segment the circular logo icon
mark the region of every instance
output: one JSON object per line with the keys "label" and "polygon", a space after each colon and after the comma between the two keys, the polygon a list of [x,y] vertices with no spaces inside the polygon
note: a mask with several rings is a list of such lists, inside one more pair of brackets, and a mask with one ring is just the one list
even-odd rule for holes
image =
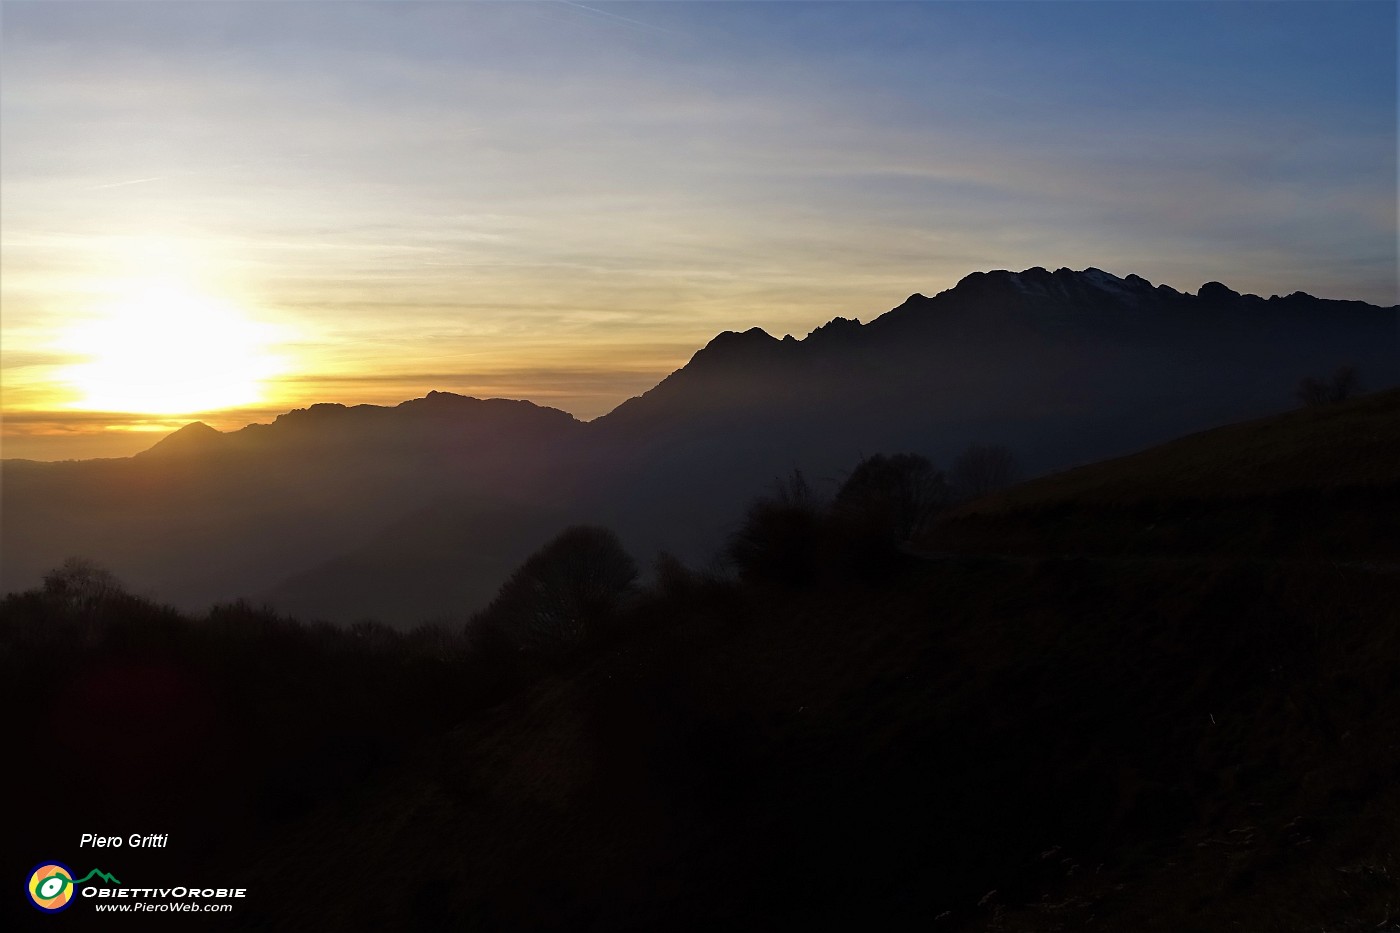
{"label": "circular logo icon", "polygon": [[36,867],[30,874],[26,888],[29,898],[36,908],[49,913],[55,913],[70,907],[75,895],[71,869],[61,863],[47,862]]}

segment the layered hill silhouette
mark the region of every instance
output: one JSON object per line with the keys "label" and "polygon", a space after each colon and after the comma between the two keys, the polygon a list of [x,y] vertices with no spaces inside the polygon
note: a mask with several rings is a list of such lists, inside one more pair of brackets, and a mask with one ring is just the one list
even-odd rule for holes
{"label": "layered hill silhouette", "polygon": [[[224,434],[202,425],[189,425],[132,458],[52,463],[7,461],[4,466],[4,587],[26,586],[65,555],[85,555],[113,567],[136,587],[186,606],[259,593],[276,581],[354,548],[434,501],[460,502],[485,495],[492,509],[511,511],[510,523],[520,524],[552,502],[540,489],[566,500],[573,480],[552,452],[584,426],[565,413],[518,401],[474,399],[437,392],[395,407],[319,405],[281,415],[275,422]],[[509,541],[509,528],[479,528],[482,553],[492,575],[505,572],[533,543],[497,555],[488,541]]]}
{"label": "layered hill silhouette", "polygon": [[[491,597],[496,576],[528,554],[537,528],[584,520],[615,528],[638,554],[665,549],[696,561],[707,557],[739,518],[735,502],[771,478],[799,466],[817,481],[833,482],[862,455],[888,449],[918,452],[943,465],[971,442],[1008,444],[1033,475],[1124,453],[1186,432],[1289,408],[1299,379],[1353,365],[1373,389],[1400,383],[1400,310],[1298,294],[1264,299],[1209,282],[1194,295],[1093,269],[977,272],[935,297],[916,295],[867,324],[839,317],[801,339],[772,337],[759,329],[721,334],[658,386],[590,423],[524,402],[467,399],[439,391],[395,407],[316,405],[228,434],[193,424],[129,460],[47,464],[6,461],[3,589],[24,588],[68,554],[84,554],[114,567],[125,579],[189,607],[246,594],[343,622],[373,614],[403,624],[470,611]],[[405,596],[377,604],[344,596],[377,588]],[[465,569],[452,587],[430,586],[452,573],[451,552]]]}
{"label": "layered hill silhouette", "polygon": [[[1136,454],[1028,482],[946,514],[917,550],[877,579],[832,566],[799,584],[678,572],[622,604],[575,654],[537,658],[437,628],[400,636],[386,629],[311,627],[240,605],[192,618],[126,596],[52,585],[0,601],[0,694],[26,778],[66,806],[19,808],[10,824],[19,875],[45,840],[73,836],[100,819],[159,825],[187,840],[179,871],[246,884],[250,896],[211,929],[581,930],[865,928],[956,931],[1376,930],[1393,919],[1400,789],[1400,552],[1380,521],[1400,485],[1400,391],[1210,430]],[[133,877],[164,878],[170,857],[122,851]],[[57,729],[93,708],[108,716],[102,729]],[[1312,495],[1332,503],[1325,525],[1313,524]],[[1246,503],[1225,528],[1208,518]],[[1300,548],[1300,527],[1327,538]]]}

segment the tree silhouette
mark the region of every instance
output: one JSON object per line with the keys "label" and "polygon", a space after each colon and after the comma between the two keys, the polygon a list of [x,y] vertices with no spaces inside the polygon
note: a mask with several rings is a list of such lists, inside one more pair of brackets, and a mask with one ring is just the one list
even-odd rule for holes
{"label": "tree silhouette", "polygon": [[1337,369],[1330,379],[1323,380],[1308,376],[1302,379],[1296,392],[1297,397],[1304,406],[1312,407],[1345,401],[1358,395],[1364,391],[1359,373],[1354,366],[1346,365]]}
{"label": "tree silhouette", "polygon": [[125,590],[114,574],[89,559],[78,557],[69,557],[57,568],[44,575],[42,592],[48,597],[66,608],[74,610],[91,608],[121,595],[125,595]]}
{"label": "tree silhouette", "polygon": [[565,652],[585,642],[618,606],[636,579],[638,569],[613,532],[593,526],[575,526],[566,530],[525,561],[504,584],[494,601],[473,620],[473,627],[497,630],[519,649],[552,653]]}
{"label": "tree silhouette", "polygon": [[1331,400],[1335,402],[1345,401],[1362,393],[1363,389],[1359,374],[1354,366],[1347,365],[1338,368],[1331,380]]}
{"label": "tree silhouette", "polygon": [[661,551],[654,562],[653,573],[656,588],[659,592],[672,596],[688,594],[696,585],[696,578],[678,557],[666,551]]}
{"label": "tree silhouette", "polygon": [[740,529],[731,536],[725,552],[742,578],[795,585],[809,582],[816,573],[822,538],[824,519],[820,503],[799,469],[775,481],[773,495],[758,498],[750,505]]}
{"label": "tree silhouette", "polygon": [[856,524],[870,534],[894,544],[901,544],[920,537],[927,529],[934,516],[949,505],[949,488],[942,472],[937,470],[928,459],[919,455],[905,453],[891,456],[874,455],[860,462],[845,481],[834,499],[835,511],[840,518]]}

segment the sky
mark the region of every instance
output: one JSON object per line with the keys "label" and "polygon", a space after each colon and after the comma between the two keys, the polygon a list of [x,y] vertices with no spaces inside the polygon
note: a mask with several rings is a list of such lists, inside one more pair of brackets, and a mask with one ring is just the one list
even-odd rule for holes
{"label": "sky", "polygon": [[975,270],[1093,266],[1190,291],[1214,279],[1241,291],[1397,302],[1397,5],[1390,2],[497,2],[3,2],[0,6],[0,395],[4,457],[127,456],[195,418],[226,430],[317,402],[393,404],[434,390],[529,399],[591,419],[655,384],[718,332],[756,327],[800,337],[836,315],[869,320],[916,292],[934,295]]}

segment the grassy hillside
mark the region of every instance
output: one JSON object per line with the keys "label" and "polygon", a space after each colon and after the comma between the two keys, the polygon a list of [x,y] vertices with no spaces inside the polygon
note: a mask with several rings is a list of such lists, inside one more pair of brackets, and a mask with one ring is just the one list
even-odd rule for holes
{"label": "grassy hillside", "polygon": [[1195,434],[1137,454],[1086,466],[1023,484],[996,496],[974,502],[949,515],[922,545],[933,552],[1075,555],[1186,555],[1207,553],[1266,558],[1400,559],[1400,407],[1400,391],[1388,391],[1339,405],[1323,406]]}
{"label": "grassy hillside", "polygon": [[[1361,464],[1396,448],[1395,394],[1194,436],[1150,452],[1034,482],[948,516],[927,544],[938,558],[850,562],[840,526],[818,516],[808,530],[830,545],[802,551],[814,563],[798,583],[701,577],[673,567],[606,617],[572,652],[536,656],[476,633],[313,628],[237,606],[194,620],[118,593],[80,594],[53,587],[0,602],[0,697],[25,788],[41,787],[64,807],[21,809],[11,820],[16,875],[45,855],[85,862],[66,840],[94,827],[151,825],[180,836],[172,854],[123,852],[101,867],[160,882],[172,875],[245,884],[251,895],[225,922],[246,929],[592,930],[859,928],[970,931],[1376,930],[1394,927],[1400,906],[1400,578],[1383,547],[1397,462]],[[1354,534],[1308,553],[1277,512],[1303,490],[1329,504],[1306,519]],[[1146,502],[1175,533],[1168,546],[1142,545],[1133,524]],[[1217,515],[1209,534],[1192,531],[1204,514]]]}

